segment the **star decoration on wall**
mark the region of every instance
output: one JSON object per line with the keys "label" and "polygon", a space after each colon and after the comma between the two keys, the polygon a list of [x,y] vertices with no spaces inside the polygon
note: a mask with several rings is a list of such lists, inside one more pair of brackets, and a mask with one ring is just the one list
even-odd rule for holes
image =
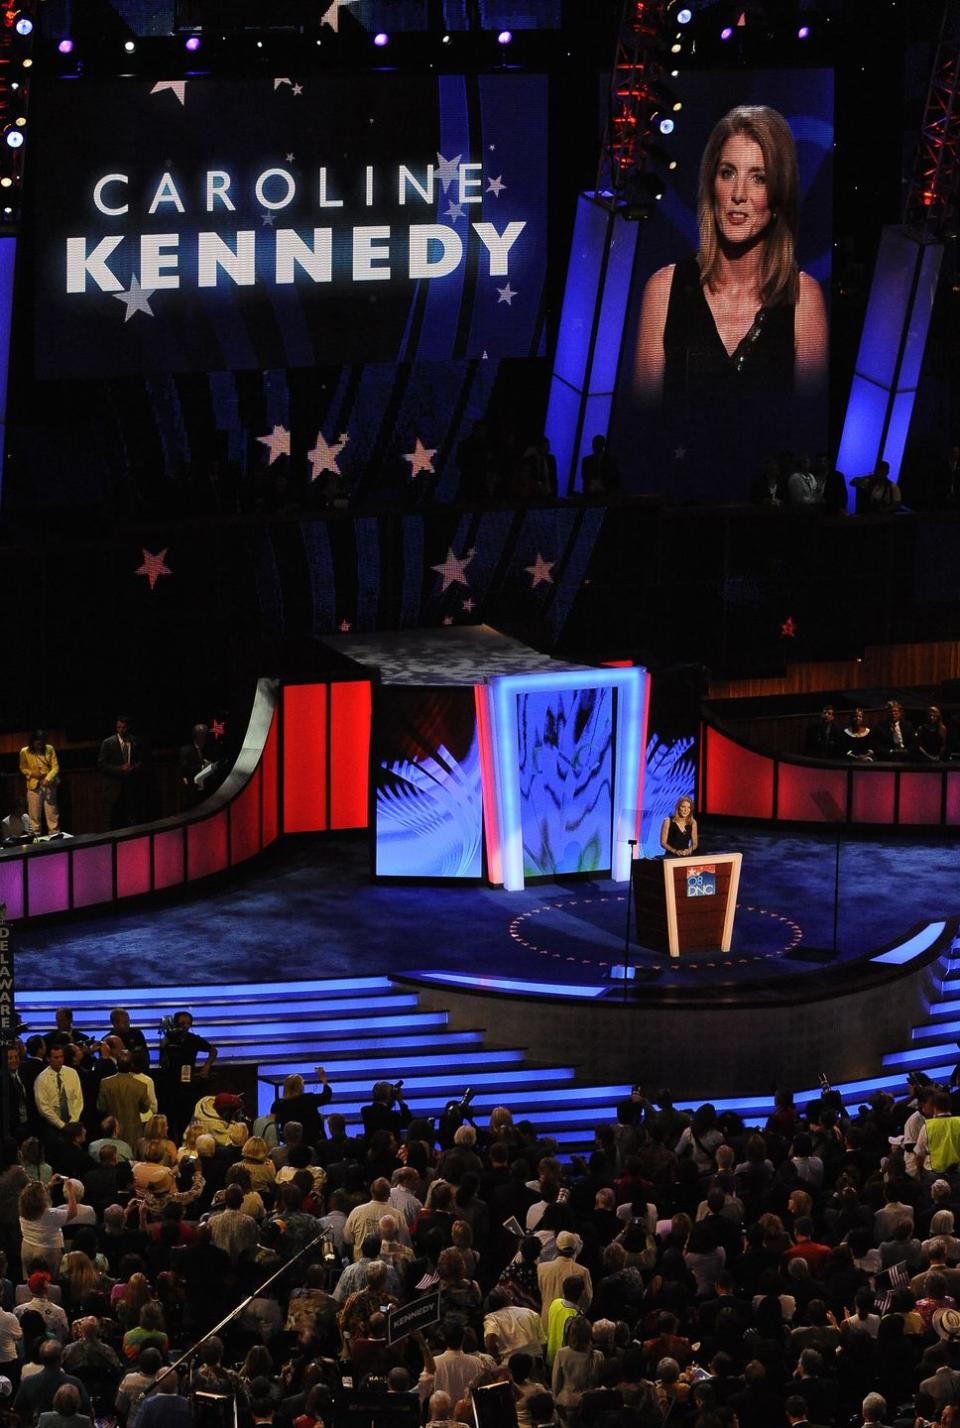
{"label": "star decoration on wall", "polygon": [[269,451],[268,465],[272,465],[281,455],[290,456],[291,452],[291,442],[290,433],[284,426],[275,424],[270,434],[258,437],[257,441],[267,447]]}
{"label": "star decoration on wall", "polygon": [[506,189],[507,185],[502,180],[502,176],[489,179],[486,192],[490,193],[499,198],[502,191]]}
{"label": "star decoration on wall", "polygon": [[273,81],[273,89],[275,93],[280,87],[285,85],[292,87],[294,81],[289,77],[275,77]]}
{"label": "star decoration on wall", "polygon": [[792,616],[788,616],[784,622],[780,627],[780,633],[781,637],[791,639],[796,637],[796,626]]}
{"label": "star decoration on wall", "polygon": [[334,33],[338,33],[339,29],[339,12],[342,7],[353,2],[353,0],[333,0],[329,7],[321,18],[321,25],[325,24],[330,26]]}
{"label": "star decoration on wall", "polygon": [[466,613],[472,613],[475,608],[475,602],[469,597],[462,602],[462,610]]}
{"label": "star decoration on wall", "polygon": [[314,482],[324,470],[338,475],[342,474],[337,463],[337,458],[349,441],[349,436],[347,432],[341,433],[336,442],[328,444],[322,433],[318,432],[316,446],[307,454],[312,466],[310,481]]}
{"label": "star decoration on wall", "polygon": [[684,459],[686,455],[686,448],[680,444],[674,450],[674,460],[680,461]]}
{"label": "star decoration on wall", "polygon": [[351,622],[344,618],[338,625],[338,630],[342,633],[348,633],[352,628]]}
{"label": "star decoration on wall", "polygon": [[185,107],[185,98],[186,80],[178,80],[174,81],[159,81],[150,89],[150,94],[153,95],[166,91],[170,91],[175,94],[181,105]]}
{"label": "star decoration on wall", "polygon": [[437,162],[436,173],[442,185],[444,194],[448,192],[451,184],[458,181],[462,153],[449,160],[445,159],[441,153],[437,152]]}
{"label": "star decoration on wall", "polygon": [[110,294],[116,299],[125,303],[126,307],[124,322],[128,322],[135,313],[142,312],[151,317],[155,315],[149,303],[149,299],[153,294],[155,290],[142,288],[135,274],[131,279],[131,285],[129,291]]}
{"label": "star decoration on wall", "polygon": [[214,718],[211,720],[210,731],[214,738],[223,738],[225,734],[225,723]]}
{"label": "star decoration on wall", "polygon": [[143,562],[135,572],[136,576],[146,576],[151,592],[155,587],[159,576],[171,576],[172,572],[165,563],[168,547],[155,554],[142,547]]}
{"label": "star decoration on wall", "polygon": [[534,565],[523,568],[532,576],[531,588],[536,588],[539,583],[554,583],[550,572],[557,561],[545,561],[538,551]]}
{"label": "star decoration on wall", "polygon": [[297,97],[301,96],[305,87],[297,81],[292,86],[292,94]]}
{"label": "star decoration on wall", "polygon": [[295,160],[295,155],[293,152],[285,153],[285,162],[289,163],[293,163]]}
{"label": "star decoration on wall", "polygon": [[266,212],[261,215],[261,225],[273,227],[275,222],[275,215],[271,212]]}
{"label": "star decoration on wall", "polygon": [[498,305],[504,303],[511,306],[513,298],[518,295],[517,291],[513,290],[508,280],[507,285],[503,288],[497,288],[498,294]]}
{"label": "star decoration on wall", "polygon": [[475,548],[469,549],[463,557],[458,559],[452,549],[448,547],[446,560],[442,563],[429,567],[443,577],[442,594],[454,583],[459,583],[469,588],[469,582],[466,576],[466,568],[474,558],[476,553]]}
{"label": "star decoration on wall", "polygon": [[451,201],[444,215],[446,217],[455,221],[464,218],[464,211],[463,206],[459,203],[455,203]]}
{"label": "star decoration on wall", "polygon": [[404,459],[411,463],[411,478],[415,478],[422,472],[434,474],[433,458],[436,454],[437,449],[426,449],[418,436],[415,441],[415,448],[413,452],[404,454]]}

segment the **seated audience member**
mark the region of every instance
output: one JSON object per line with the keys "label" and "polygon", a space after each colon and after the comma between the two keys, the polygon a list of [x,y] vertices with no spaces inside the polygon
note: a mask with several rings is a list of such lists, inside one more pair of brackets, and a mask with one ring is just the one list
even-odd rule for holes
{"label": "seated audience member", "polygon": [[822,710],[819,718],[808,726],[805,734],[804,751],[808,756],[826,759],[842,758],[846,751],[842,728],[836,719],[834,707],[828,704]]}
{"label": "seated audience member", "polygon": [[890,467],[888,462],[882,460],[877,463],[875,471],[871,474],[852,478],[850,483],[856,492],[856,511],[857,515],[876,514],[894,514],[899,510],[902,498],[899,486],[889,478]]}
{"label": "seated audience member", "polygon": [[913,752],[914,732],[912,722],[904,717],[903,706],[895,699],[885,705],[883,716],[876,726],[874,732],[874,750],[877,758],[890,760],[906,758]]}
{"label": "seated audience member", "polygon": [[850,758],[865,762],[873,760],[873,745],[870,728],[866,723],[863,709],[857,708],[852,713],[849,722],[843,730],[843,743],[845,755]]}
{"label": "seated audience member", "polygon": [[913,747],[920,762],[936,763],[941,761],[946,757],[947,743],[947,730],[938,706],[932,704],[927,710],[924,719],[916,730]]}

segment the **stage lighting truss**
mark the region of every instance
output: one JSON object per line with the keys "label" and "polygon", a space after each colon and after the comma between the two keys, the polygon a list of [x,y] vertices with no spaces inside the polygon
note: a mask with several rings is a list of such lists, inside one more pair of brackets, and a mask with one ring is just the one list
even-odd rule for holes
{"label": "stage lighting truss", "polygon": [[960,194],[960,0],[947,0],[934,59],[915,165],[905,201],[904,223],[926,241],[940,241],[957,229]]}
{"label": "stage lighting truss", "polygon": [[651,161],[654,138],[670,132],[660,124],[667,118],[675,123],[681,104],[663,82],[676,31],[675,0],[623,0],[612,74],[609,117],[600,161],[596,191],[608,195],[607,201],[613,206],[636,207],[629,197],[638,191],[638,178],[646,172]]}

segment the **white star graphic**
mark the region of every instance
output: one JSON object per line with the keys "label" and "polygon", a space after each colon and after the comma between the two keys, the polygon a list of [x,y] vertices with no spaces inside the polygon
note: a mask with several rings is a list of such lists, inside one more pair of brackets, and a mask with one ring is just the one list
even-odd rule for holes
{"label": "white star graphic", "polygon": [[452,548],[448,548],[446,562],[429,567],[443,577],[442,593],[446,591],[452,584],[457,583],[469,587],[469,582],[466,577],[466,568],[474,558],[476,551],[472,547],[460,560],[455,556]]}
{"label": "white star graphic", "polygon": [[475,608],[475,602],[469,597],[462,602],[462,610],[467,613],[471,613]]}
{"label": "white star graphic", "polygon": [[291,152],[286,154],[285,155],[285,162],[291,163],[295,161],[295,154]]}
{"label": "white star graphic", "polygon": [[674,448],[674,459],[678,461],[683,460],[686,455],[686,448],[681,445]]}
{"label": "white star graphic", "polygon": [[149,552],[142,547],[143,563],[134,573],[146,577],[151,591],[155,588],[159,576],[168,576],[173,573],[165,564],[167,548],[156,554]]}
{"label": "white star graphic", "polygon": [[338,439],[335,443],[328,444],[323,436],[322,432],[318,432],[316,446],[307,454],[312,466],[310,481],[315,481],[323,470],[337,475],[341,474],[337,461],[339,454],[348,443],[349,437],[347,433],[341,433]]}
{"label": "white star graphic", "polygon": [[517,291],[512,289],[508,279],[507,285],[503,288],[497,288],[498,294],[498,306],[502,303],[512,306],[512,301],[514,297],[518,295]]}
{"label": "white star graphic", "polygon": [[535,588],[540,583],[553,583],[552,577],[550,573],[556,561],[545,561],[538,551],[535,564],[524,568],[532,577],[531,588]]}
{"label": "white star graphic", "polygon": [[441,153],[437,152],[437,175],[443,185],[443,193],[447,193],[451,184],[458,181],[459,170],[462,154],[456,155],[453,159],[447,160]]}
{"label": "white star graphic", "polygon": [[499,198],[501,191],[505,190],[507,186],[502,180],[502,177],[489,178],[486,192],[492,193]]}
{"label": "white star graphic", "polygon": [[297,82],[292,85],[292,92],[294,96],[299,96],[303,94],[304,86],[298,82]]}
{"label": "white star graphic", "polygon": [[426,449],[418,436],[415,440],[415,448],[413,452],[404,454],[404,459],[411,463],[411,478],[415,478],[423,471],[434,474],[433,458],[436,454],[437,449]]}
{"label": "white star graphic", "polygon": [[142,312],[150,316],[155,315],[149,304],[149,299],[153,294],[155,290],[142,288],[135,274],[131,279],[130,291],[111,294],[114,298],[125,303],[126,307],[124,322],[128,322],[136,312]]}
{"label": "white star graphic", "polygon": [[156,83],[150,91],[151,96],[165,91],[170,91],[174,93],[182,106],[185,106],[185,90],[187,81],[183,80],[175,81],[161,81]]}
{"label": "white star graphic", "polygon": [[342,6],[347,4],[354,3],[354,0],[333,0],[329,7],[321,18],[321,25],[325,24],[330,26],[334,33],[338,33],[339,27],[339,12]]}
{"label": "white star graphic", "polygon": [[272,433],[257,438],[258,442],[268,447],[269,453],[268,465],[272,465],[280,455],[291,456],[290,432],[283,426],[274,424]]}
{"label": "white star graphic", "polygon": [[486,349],[482,352],[482,356],[481,360],[489,360],[488,353]]}
{"label": "white star graphic", "polygon": [[273,88],[275,93],[282,85],[292,86],[293,82],[290,77],[275,77],[273,81]]}
{"label": "white star graphic", "polygon": [[346,633],[350,631],[352,627],[351,622],[344,618],[339,624],[338,628],[341,633]]}
{"label": "white star graphic", "polygon": [[460,219],[464,217],[463,205],[451,201],[444,216],[451,219],[456,220]]}
{"label": "white star graphic", "polygon": [[273,212],[267,212],[261,215],[261,225],[273,227],[275,220],[275,216]]}

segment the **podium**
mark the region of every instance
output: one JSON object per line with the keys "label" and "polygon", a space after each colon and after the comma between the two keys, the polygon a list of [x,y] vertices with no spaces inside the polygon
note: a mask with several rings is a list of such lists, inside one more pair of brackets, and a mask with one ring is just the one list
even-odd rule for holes
{"label": "podium", "polygon": [[730,952],[742,859],[742,853],[714,853],[701,856],[642,859],[632,863],[632,876],[638,941],[644,946],[676,957],[691,952]]}

